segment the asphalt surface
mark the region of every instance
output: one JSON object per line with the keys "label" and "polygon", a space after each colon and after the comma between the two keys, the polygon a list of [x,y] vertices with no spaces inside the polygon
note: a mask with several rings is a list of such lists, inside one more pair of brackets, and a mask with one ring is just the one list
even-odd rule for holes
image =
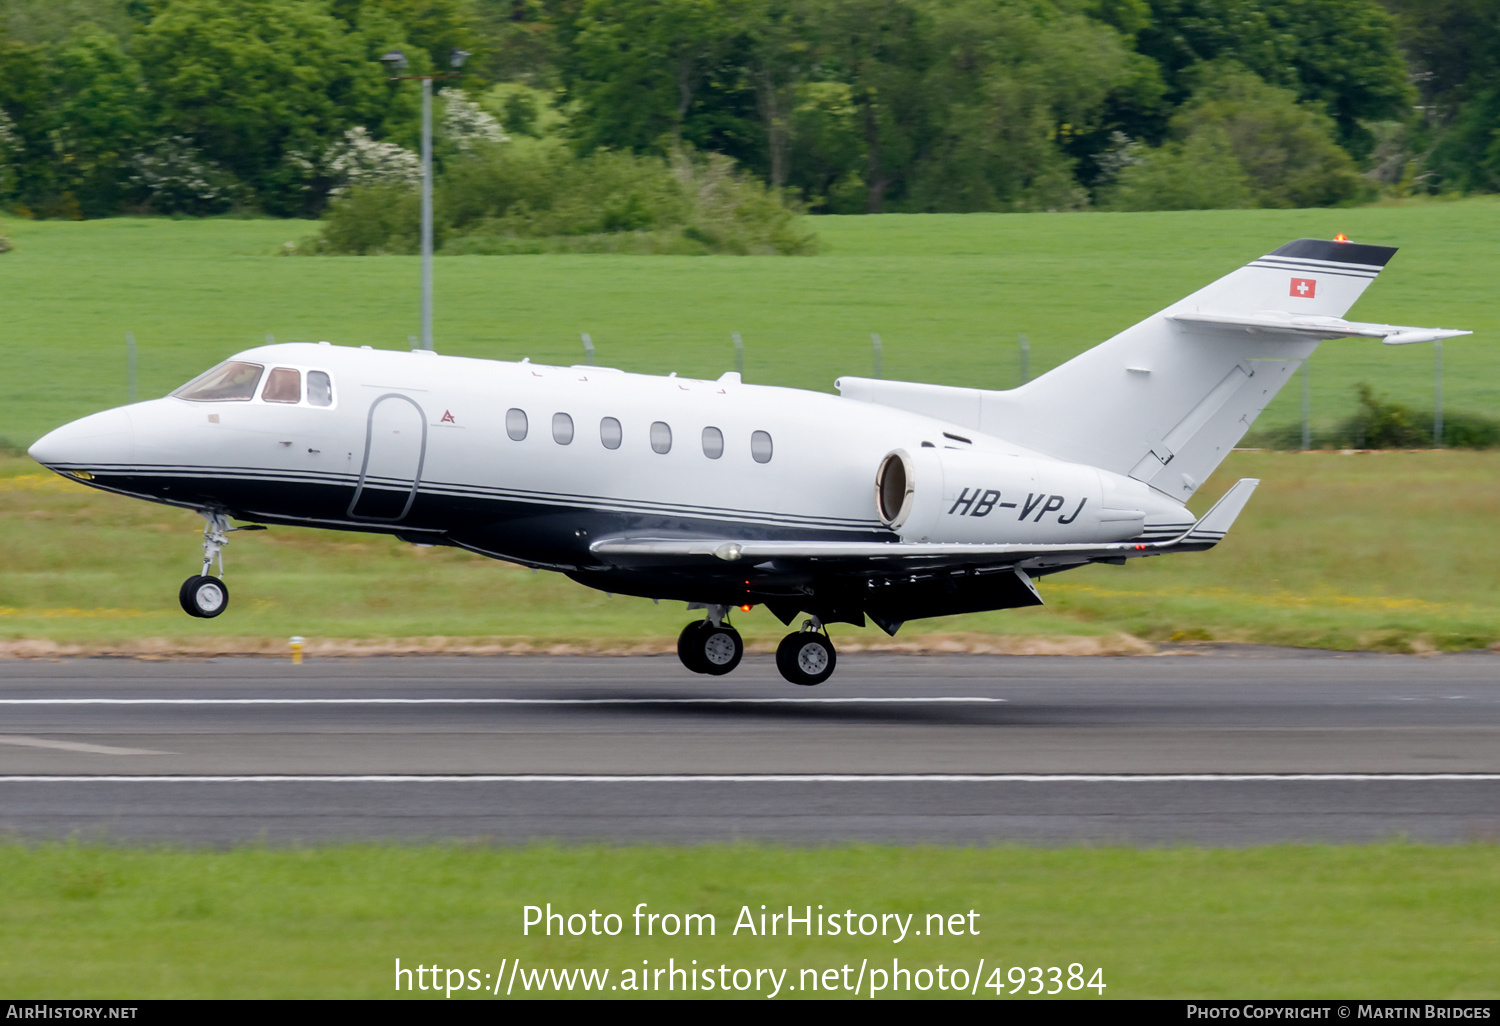
{"label": "asphalt surface", "polygon": [[1236,655],[1110,658],[849,655],[831,682],[804,690],[782,682],[768,658],[751,658],[729,678],[696,677],[668,658],[380,658],[309,661],[234,659],[150,662],[113,659],[0,662],[0,833],[25,836],[221,842],[452,838],[687,841],[717,839],[1248,844],[1288,840],[1362,841],[1399,837],[1446,842],[1500,838],[1500,657],[1489,653],[1426,658],[1247,650]]}

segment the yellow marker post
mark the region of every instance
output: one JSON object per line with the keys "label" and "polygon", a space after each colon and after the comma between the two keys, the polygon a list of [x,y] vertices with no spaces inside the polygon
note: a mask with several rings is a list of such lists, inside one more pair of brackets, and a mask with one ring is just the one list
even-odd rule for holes
{"label": "yellow marker post", "polygon": [[290,638],[290,644],[292,656],[292,661],[294,665],[300,665],[303,660],[303,650],[305,643],[305,639],[300,636],[294,636]]}

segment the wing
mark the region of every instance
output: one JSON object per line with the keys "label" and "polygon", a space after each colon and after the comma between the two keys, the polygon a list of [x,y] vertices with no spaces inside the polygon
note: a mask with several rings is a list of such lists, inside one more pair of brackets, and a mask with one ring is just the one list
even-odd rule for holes
{"label": "wing", "polygon": [[1037,567],[1210,549],[1222,540],[1259,483],[1258,479],[1241,479],[1191,528],[1170,540],[1143,543],[1021,544],[790,541],[697,537],[676,538],[617,536],[598,539],[589,548],[600,557],[714,558],[728,563],[742,560],[813,561],[866,564],[873,572],[899,572],[906,568],[951,565]]}

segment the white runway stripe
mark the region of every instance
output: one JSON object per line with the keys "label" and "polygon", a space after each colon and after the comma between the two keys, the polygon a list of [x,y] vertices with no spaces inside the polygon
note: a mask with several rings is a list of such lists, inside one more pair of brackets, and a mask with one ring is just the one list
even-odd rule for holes
{"label": "white runway stripe", "polygon": [[157,755],[174,754],[153,750],[115,747],[82,742],[65,741],[25,736],[0,735],[0,745],[34,748],[109,755]]}
{"label": "white runway stripe", "polygon": [[1500,782],[1500,773],[1268,773],[1126,774],[787,774],[431,774],[359,774],[155,775],[0,775],[0,783],[345,783],[427,784],[436,783],[597,783],[602,784],[711,783],[764,784],[789,783],[1071,783],[1236,783],[1343,782],[1366,783],[1409,782]]}
{"label": "white runway stripe", "polygon": [[418,706],[427,705],[466,705],[579,706],[746,704],[754,705],[943,704],[997,704],[1007,702],[1002,698],[953,696],[949,697],[720,697],[685,698],[474,698],[457,697],[411,698],[78,698],[0,699],[0,706],[310,706],[324,705],[345,706],[374,705]]}

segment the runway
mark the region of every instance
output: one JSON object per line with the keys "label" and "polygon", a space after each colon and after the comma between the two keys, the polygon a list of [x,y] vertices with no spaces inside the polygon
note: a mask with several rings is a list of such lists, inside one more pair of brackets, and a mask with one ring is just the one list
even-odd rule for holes
{"label": "runway", "polygon": [[728,678],[696,677],[668,658],[375,658],[308,662],[256,659],[149,662],[109,659],[0,663],[0,832],[26,837],[79,837],[223,844],[380,838],[649,841],[717,840],[1247,844],[1277,841],[1363,841],[1398,837],[1445,842],[1500,837],[1500,657],[1486,653],[1423,658],[1252,650],[1234,655],[1110,658],[849,655],[832,681],[814,690],[782,682],[768,659],[752,659]]}

